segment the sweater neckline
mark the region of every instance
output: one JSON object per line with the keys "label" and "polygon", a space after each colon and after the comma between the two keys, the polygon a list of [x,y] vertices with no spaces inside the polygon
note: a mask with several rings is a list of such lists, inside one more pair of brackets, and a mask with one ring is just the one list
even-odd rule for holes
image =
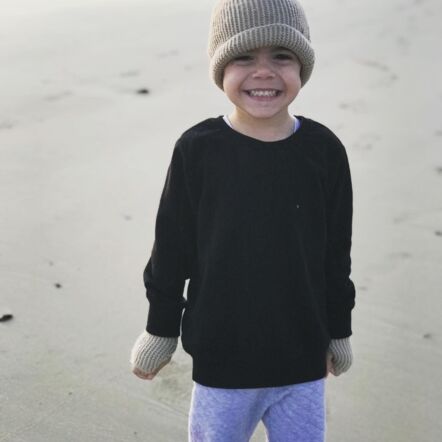
{"label": "sweater neckline", "polygon": [[224,115],[220,115],[217,119],[219,124],[223,131],[227,132],[238,139],[248,143],[256,146],[260,146],[268,148],[282,147],[286,147],[289,145],[293,145],[293,142],[296,142],[305,132],[308,119],[300,115],[293,115],[301,122],[300,127],[296,131],[292,133],[287,137],[283,139],[274,141],[266,141],[255,138],[237,131],[230,126],[228,124],[224,119]]}

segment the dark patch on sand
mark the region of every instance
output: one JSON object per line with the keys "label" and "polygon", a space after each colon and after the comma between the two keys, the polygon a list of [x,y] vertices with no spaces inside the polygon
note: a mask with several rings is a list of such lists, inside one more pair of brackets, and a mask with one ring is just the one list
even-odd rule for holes
{"label": "dark patch on sand", "polygon": [[55,287],[58,289],[62,288],[62,284],[59,283],[55,283],[54,286]]}
{"label": "dark patch on sand", "polygon": [[141,88],[137,90],[136,93],[141,95],[145,95],[150,94],[150,90],[146,88]]}
{"label": "dark patch on sand", "polygon": [[13,315],[10,313],[6,313],[4,314],[0,314],[0,322],[5,322],[9,321],[13,319]]}

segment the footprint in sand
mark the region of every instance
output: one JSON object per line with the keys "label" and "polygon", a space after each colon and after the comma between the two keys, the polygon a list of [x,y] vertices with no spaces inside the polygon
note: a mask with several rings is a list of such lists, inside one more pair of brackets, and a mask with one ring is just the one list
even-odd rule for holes
{"label": "footprint in sand", "polygon": [[130,78],[139,76],[140,75],[140,71],[136,70],[131,70],[127,71],[120,73],[120,77],[127,78],[125,77],[130,77]]}
{"label": "footprint in sand", "polygon": [[6,130],[14,128],[15,125],[16,124],[9,120],[5,120],[0,122],[0,130]]}
{"label": "footprint in sand", "polygon": [[45,101],[53,102],[62,100],[68,97],[73,95],[74,94],[70,91],[61,91],[63,92],[54,93],[56,94],[46,95],[44,98]]}
{"label": "footprint in sand", "polygon": [[365,101],[361,99],[357,99],[350,101],[342,102],[338,105],[340,109],[352,111],[354,113],[363,114],[367,112],[367,105]]}
{"label": "footprint in sand", "polygon": [[364,151],[372,150],[374,146],[376,146],[380,140],[381,138],[378,134],[374,133],[365,133],[367,134],[362,134],[358,140],[354,143],[353,142],[352,146],[355,150]]}
{"label": "footprint in sand", "polygon": [[400,224],[408,220],[409,220],[410,217],[408,213],[404,213],[404,214],[399,215],[393,218],[394,225],[395,224]]}
{"label": "footprint in sand", "polygon": [[397,47],[400,52],[401,55],[405,55],[409,54],[410,50],[411,41],[405,37],[401,35],[396,38]]}
{"label": "footprint in sand", "polygon": [[356,63],[366,66],[373,69],[378,72],[380,76],[374,85],[377,86],[388,86],[392,84],[400,78],[393,72],[391,70],[387,65],[376,60],[362,59],[355,59]]}
{"label": "footprint in sand", "polygon": [[175,49],[171,50],[155,54],[157,55],[155,56],[159,59],[167,58],[179,55],[179,51]]}
{"label": "footprint in sand", "polygon": [[395,260],[406,260],[412,257],[412,256],[410,253],[406,252],[395,252],[390,254],[389,253],[389,257]]}

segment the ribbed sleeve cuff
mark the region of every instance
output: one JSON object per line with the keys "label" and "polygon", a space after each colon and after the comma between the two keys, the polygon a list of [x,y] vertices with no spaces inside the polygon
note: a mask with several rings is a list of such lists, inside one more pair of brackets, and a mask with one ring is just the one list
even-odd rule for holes
{"label": "ribbed sleeve cuff", "polygon": [[329,332],[331,339],[339,339],[346,338],[352,335],[351,320],[351,311],[347,312],[349,313],[331,314],[329,311],[328,318],[328,324]]}
{"label": "ribbed sleeve cuff", "polygon": [[183,307],[176,308],[172,308],[169,306],[165,306],[158,304],[150,303],[147,322],[146,331],[153,335],[165,337],[179,337],[180,335],[181,318]]}

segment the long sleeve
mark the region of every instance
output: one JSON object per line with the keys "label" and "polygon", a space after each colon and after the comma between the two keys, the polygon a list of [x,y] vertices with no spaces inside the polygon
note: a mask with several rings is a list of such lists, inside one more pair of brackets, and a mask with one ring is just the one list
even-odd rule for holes
{"label": "long sleeve", "polygon": [[169,337],[176,337],[180,336],[181,315],[186,302],[183,296],[185,281],[190,277],[191,259],[191,247],[192,213],[190,205],[184,165],[183,154],[178,141],[174,149],[161,196],[155,224],[155,238],[150,258],[144,270],[144,282],[146,289],[146,295],[150,305],[146,329],[148,333],[158,336]]}
{"label": "long sleeve", "polygon": [[332,181],[328,204],[328,223],[326,261],[327,305],[328,326],[331,339],[345,338],[352,334],[351,325],[351,311],[355,304],[355,286],[350,278],[351,268],[351,259],[350,255],[352,240],[352,230],[353,196],[350,170],[347,156],[344,146],[339,142],[338,156],[333,160],[331,177]]}
{"label": "long sleeve", "polygon": [[[355,299],[354,286],[350,279],[350,256],[352,225],[352,193],[350,171],[345,148],[331,130],[315,121],[299,115],[302,125],[292,136],[276,141],[262,141],[235,131],[220,116],[202,121],[184,132],[175,147],[160,202],[155,229],[155,242],[144,276],[150,307],[146,330],[149,334],[170,339],[180,337],[183,350],[192,357],[192,379],[201,384],[218,388],[258,388],[288,385],[322,379],[327,369],[326,350],[334,349],[332,342],[351,336],[351,315]],[[186,278],[189,282],[187,293],[183,293]],[[349,364],[349,351],[343,356]],[[336,354],[335,362],[343,355]]]}

